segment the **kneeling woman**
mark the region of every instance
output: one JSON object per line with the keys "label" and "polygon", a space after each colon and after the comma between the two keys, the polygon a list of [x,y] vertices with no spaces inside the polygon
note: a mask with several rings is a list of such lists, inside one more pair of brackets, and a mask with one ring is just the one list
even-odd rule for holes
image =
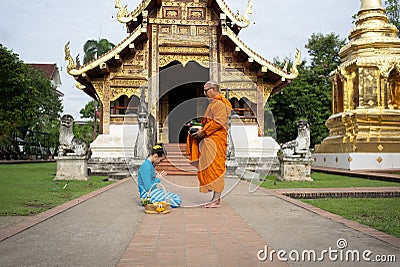
{"label": "kneeling woman", "polygon": [[[164,170],[158,173],[159,178],[156,177],[155,166],[164,160],[166,156],[166,153],[161,143],[157,145],[153,146],[151,154],[147,159],[143,162],[138,171],[138,187],[140,198],[146,198],[148,192],[152,186],[156,183],[160,183],[160,178],[165,179],[166,173]],[[162,201],[166,201],[165,196],[164,190],[158,188],[157,189],[155,185],[150,192],[150,201],[154,203]],[[166,192],[166,197],[168,198],[172,208],[179,207],[182,201],[181,197],[178,195],[170,192]]]}

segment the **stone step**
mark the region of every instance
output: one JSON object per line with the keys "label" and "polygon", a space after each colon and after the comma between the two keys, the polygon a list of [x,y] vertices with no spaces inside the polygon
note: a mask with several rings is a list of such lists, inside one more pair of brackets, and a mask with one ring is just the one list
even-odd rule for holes
{"label": "stone step", "polygon": [[131,177],[131,174],[128,172],[112,172],[108,174],[108,180],[120,180],[124,179],[128,177]]}
{"label": "stone step", "polygon": [[194,166],[190,165],[188,157],[186,154],[186,144],[165,144],[164,146],[167,153],[167,159],[162,162],[156,166],[156,170],[159,171],[163,170],[167,171],[168,175],[186,176],[190,176],[197,175],[197,170]]}
{"label": "stone step", "polygon": [[192,171],[184,170],[176,168],[156,168],[156,169],[158,172],[163,170],[167,172],[167,175],[172,176],[197,176],[197,171]]}
{"label": "stone step", "polygon": [[196,175],[197,173],[197,169],[191,165],[188,164],[184,165],[179,165],[165,164],[161,164],[156,166],[156,170],[159,171],[163,170],[167,171],[168,175],[178,173],[181,175]]}

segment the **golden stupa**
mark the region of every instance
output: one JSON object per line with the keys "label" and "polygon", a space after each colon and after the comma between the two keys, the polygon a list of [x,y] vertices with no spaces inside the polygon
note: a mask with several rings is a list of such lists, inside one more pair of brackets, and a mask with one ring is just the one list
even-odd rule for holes
{"label": "golden stupa", "polygon": [[358,13],[356,23],[349,36],[349,43],[342,48],[339,53],[342,63],[336,70],[331,73],[332,89],[332,115],[328,118],[326,125],[329,130],[329,135],[321,144],[316,146],[314,157],[314,166],[320,166],[353,170],[358,169],[400,169],[400,41],[397,28],[388,22],[388,18],[380,0],[361,0],[361,7]]}

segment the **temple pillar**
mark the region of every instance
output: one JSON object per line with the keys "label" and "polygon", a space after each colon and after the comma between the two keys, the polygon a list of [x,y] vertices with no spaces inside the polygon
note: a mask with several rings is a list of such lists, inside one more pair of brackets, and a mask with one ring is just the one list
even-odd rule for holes
{"label": "temple pillar", "polygon": [[[160,96],[159,89],[160,91],[159,81],[160,83],[159,74],[159,46],[157,41],[158,39],[158,25],[154,24],[155,25],[151,25],[151,40],[148,45],[149,45],[149,64],[148,69],[149,67],[149,72],[150,78],[149,76],[148,99],[148,108],[149,112],[155,119],[156,123],[154,131],[154,138],[160,139],[159,132],[159,128],[160,126],[158,122],[160,121]],[[155,139],[154,142],[158,142]]]}
{"label": "temple pillar", "polygon": [[220,67],[221,67],[219,63],[218,56],[218,37],[217,30],[218,29],[214,28],[211,30],[210,41],[209,53],[210,61],[210,80],[215,82],[220,83],[220,71],[221,73]]}
{"label": "temple pillar", "polygon": [[111,120],[110,113],[110,85],[109,76],[106,77],[104,84],[104,90],[105,94],[104,101],[104,105],[103,124],[103,134],[109,134],[110,132],[110,124]]}
{"label": "temple pillar", "polygon": [[103,81],[92,81],[92,83],[95,89],[100,101],[102,110],[101,114],[100,129],[100,133],[103,134],[109,134],[110,130],[110,87],[109,78],[107,78]]}
{"label": "temple pillar", "polygon": [[264,98],[264,90],[265,90],[259,83],[257,86],[257,114],[258,130],[258,134],[260,137],[264,136],[265,121],[264,114],[264,108],[267,102],[264,100],[269,98]]}

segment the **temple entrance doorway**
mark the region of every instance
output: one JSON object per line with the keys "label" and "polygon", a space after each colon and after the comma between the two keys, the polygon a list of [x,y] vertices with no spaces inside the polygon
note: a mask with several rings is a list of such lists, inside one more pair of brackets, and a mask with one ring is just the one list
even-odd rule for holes
{"label": "temple entrance doorway", "polygon": [[209,69],[203,67],[196,62],[188,62],[184,67],[179,61],[174,61],[160,69],[159,81],[160,85],[159,119],[160,125],[160,141],[167,143],[186,143],[188,128],[186,125],[190,120],[195,119],[203,115],[208,102],[203,93],[203,86],[205,82],[209,80]]}

